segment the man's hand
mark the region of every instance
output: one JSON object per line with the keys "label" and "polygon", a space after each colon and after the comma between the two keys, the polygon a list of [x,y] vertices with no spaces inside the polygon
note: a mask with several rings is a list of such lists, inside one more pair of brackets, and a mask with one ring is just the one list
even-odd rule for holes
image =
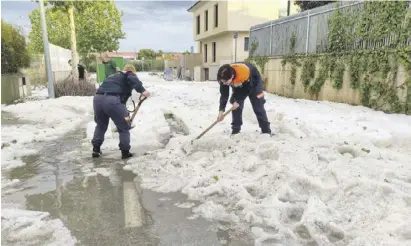
{"label": "man's hand", "polygon": [[239,104],[238,102],[234,102],[232,105],[233,110],[237,109],[240,105]]}
{"label": "man's hand", "polygon": [[224,119],[224,112],[222,111],[220,111],[217,118],[217,121],[220,122]]}
{"label": "man's hand", "polygon": [[151,92],[145,91],[142,93],[143,96],[147,98],[148,97],[152,94],[149,93]]}

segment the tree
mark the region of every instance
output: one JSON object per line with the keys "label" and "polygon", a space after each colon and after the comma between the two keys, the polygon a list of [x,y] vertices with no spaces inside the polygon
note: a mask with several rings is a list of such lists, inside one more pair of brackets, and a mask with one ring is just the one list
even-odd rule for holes
{"label": "tree", "polygon": [[[46,20],[47,26],[49,43],[50,42],[63,48],[70,49],[70,41],[69,22],[68,16],[61,9],[54,10],[50,8],[46,8]],[[29,37],[30,41],[28,47],[31,53],[43,53],[43,47],[42,32],[40,24],[40,13],[39,9],[36,9],[30,13],[29,18],[30,19],[32,28]]]}
{"label": "tree", "polygon": [[[49,41],[54,44],[72,50],[73,71],[73,75],[78,77],[77,72],[78,57],[77,48],[80,53],[87,54],[93,52],[113,51],[119,49],[119,40],[125,37],[125,33],[121,31],[122,27],[121,19],[122,13],[116,7],[114,1],[49,1],[51,7],[46,9],[46,18],[48,31]],[[32,30],[29,35],[31,52],[43,52],[39,10],[35,9],[29,16],[32,26]]]}
{"label": "tree", "polygon": [[97,66],[96,57],[97,59],[96,55],[92,54],[90,54],[82,57],[82,63],[85,67],[88,72],[96,72]]}
{"label": "tree", "polygon": [[[84,9],[81,13],[75,15],[76,36],[79,53],[85,54],[95,52],[114,51],[119,49],[119,40],[125,38],[125,33],[121,31],[122,27],[121,19],[122,13],[117,10],[113,2],[99,1],[93,1],[90,6]],[[46,11],[46,17],[48,32],[48,37],[50,42],[63,48],[70,49],[70,43],[69,20],[67,14],[63,11],[59,9],[48,8]],[[31,52],[43,52],[43,47],[41,34],[40,17],[39,10],[35,9],[29,16],[32,26],[32,30],[29,35],[30,40],[29,47]]]}
{"label": "tree", "polygon": [[28,67],[30,64],[30,57],[28,52],[26,48],[26,43],[24,37],[20,32],[20,31],[2,19],[1,22],[1,74],[10,73],[17,73],[19,68]]}
{"label": "tree", "polygon": [[330,3],[337,2],[335,1],[310,1],[298,0],[294,2],[294,4],[300,7],[301,11],[303,11],[315,8],[326,5]]}
{"label": "tree", "polygon": [[139,50],[138,54],[138,58],[140,59],[145,58],[143,59],[151,60],[156,58],[156,52],[154,50],[150,49],[143,49]]}
{"label": "tree", "polygon": [[81,11],[88,5],[90,5],[90,2],[82,1],[75,1],[69,0],[71,1],[52,1],[48,2],[52,5],[52,10],[57,11],[62,11],[67,14],[69,21],[70,39],[70,43],[72,54],[72,73],[74,80],[74,81],[78,81],[78,70],[77,66],[78,66],[79,59],[77,51],[77,43],[75,27],[74,14],[74,10]]}
{"label": "tree", "polygon": [[83,53],[109,51],[115,51],[119,49],[119,40],[125,38],[125,34],[122,30],[122,25],[121,18],[123,13],[119,11],[113,1],[93,1],[91,5],[83,11],[81,15],[79,15],[79,25],[80,27],[78,32],[79,40],[79,50]]}
{"label": "tree", "polygon": [[173,60],[173,58],[174,58],[172,54],[167,54],[164,56],[164,60]]}
{"label": "tree", "polygon": [[158,50],[156,54],[156,56],[161,56],[165,53],[161,50]]}

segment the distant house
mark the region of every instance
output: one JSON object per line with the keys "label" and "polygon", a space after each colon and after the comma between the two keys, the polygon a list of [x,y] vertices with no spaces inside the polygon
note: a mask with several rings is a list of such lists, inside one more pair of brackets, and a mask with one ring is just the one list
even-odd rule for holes
{"label": "distant house", "polygon": [[184,54],[183,53],[175,52],[165,52],[161,55],[163,56],[158,56],[157,55],[156,60],[178,60],[182,58]]}
{"label": "distant house", "polygon": [[[203,57],[201,66],[196,67],[196,76],[195,80],[216,80],[216,74],[218,69],[222,64],[227,63],[243,61],[247,58],[251,40],[249,40],[249,31],[252,26],[272,20],[280,18],[286,14],[287,10],[287,0],[257,1],[209,1],[201,0],[194,3],[187,11],[193,14],[193,37],[197,44],[197,50]],[[291,14],[299,11],[291,0]]]}
{"label": "distant house", "polygon": [[[136,60],[137,58],[137,53],[135,52],[107,52],[108,56],[111,57],[123,57],[125,61],[126,60]],[[103,53],[103,51],[100,55],[100,53],[92,53],[97,56],[95,57],[100,57]]]}
{"label": "distant house", "polygon": [[122,57],[126,60],[136,60],[137,58],[137,53],[135,52],[107,52],[108,56],[111,57]]}

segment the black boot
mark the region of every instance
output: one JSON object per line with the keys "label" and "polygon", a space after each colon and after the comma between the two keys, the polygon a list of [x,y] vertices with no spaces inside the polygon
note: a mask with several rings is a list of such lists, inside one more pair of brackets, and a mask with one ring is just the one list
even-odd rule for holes
{"label": "black boot", "polygon": [[126,151],[122,150],[121,153],[122,153],[122,157],[120,158],[125,159],[127,159],[133,156],[134,155],[127,150]]}
{"label": "black boot", "polygon": [[92,157],[95,158],[99,157],[102,153],[100,149],[100,147],[93,147],[93,150]]}
{"label": "black boot", "polygon": [[266,131],[262,131],[261,134],[267,134],[271,136],[275,135],[270,131],[272,130],[268,130]]}
{"label": "black boot", "polygon": [[232,133],[230,134],[234,135],[240,133],[240,130],[238,129],[232,129]]}

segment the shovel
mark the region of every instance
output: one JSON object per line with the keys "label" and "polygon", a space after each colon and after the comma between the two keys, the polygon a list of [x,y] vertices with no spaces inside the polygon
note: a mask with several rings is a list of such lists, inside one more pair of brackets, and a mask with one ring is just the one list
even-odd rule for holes
{"label": "shovel", "polygon": [[[132,125],[132,123],[138,111],[142,104],[147,98],[148,97],[145,97],[141,94],[139,98],[139,102],[138,102],[137,106],[133,112],[133,113],[130,120],[131,129],[135,127],[135,126]],[[134,100],[133,103],[134,105]]]}
{"label": "shovel", "polygon": [[[131,124],[134,119],[138,111],[141,106],[141,104],[148,98],[146,97],[145,97],[141,94],[139,98],[139,102],[138,102],[137,106],[133,112],[132,116],[130,120],[130,122]],[[133,102],[134,104],[134,101]]]}
{"label": "shovel", "polygon": [[[195,138],[196,139],[191,140],[191,144],[195,141],[193,140],[197,140],[199,139],[206,133],[216,125],[219,121],[217,120],[213,123],[199,135]],[[227,115],[233,111],[233,108],[231,108],[223,114],[223,117],[227,116]]]}
{"label": "shovel", "polygon": [[[145,97],[141,94],[139,98],[139,101],[136,108],[135,105],[135,104],[133,100],[132,101],[134,109],[133,111],[129,111],[129,112],[133,112],[133,113],[130,119],[130,126],[132,130],[135,126],[136,125],[132,125],[132,123],[138,111],[141,106],[141,104],[148,98],[146,97]],[[114,132],[118,132],[118,129],[116,128],[115,127]]]}
{"label": "shovel", "polygon": [[[199,139],[206,133],[216,125],[219,121],[217,120],[213,123],[199,135],[195,138],[196,139],[191,140],[191,145],[192,145],[194,141]],[[224,118],[226,116],[234,110],[232,107],[231,109],[230,109],[223,114]],[[186,151],[185,146],[181,146],[181,150],[186,154],[188,154],[187,149]]]}

